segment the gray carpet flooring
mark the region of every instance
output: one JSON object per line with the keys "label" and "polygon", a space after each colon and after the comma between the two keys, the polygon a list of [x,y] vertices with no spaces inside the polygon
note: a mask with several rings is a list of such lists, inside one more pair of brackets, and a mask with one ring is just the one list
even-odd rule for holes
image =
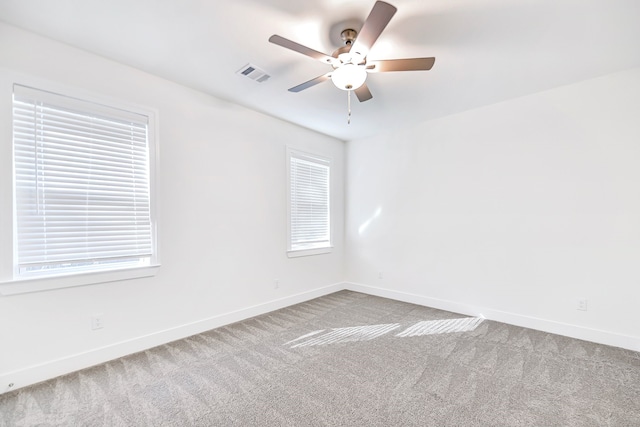
{"label": "gray carpet flooring", "polygon": [[640,426],[640,353],[635,352],[348,291],[343,291],[184,339],[0,396],[0,426],[490,426]]}

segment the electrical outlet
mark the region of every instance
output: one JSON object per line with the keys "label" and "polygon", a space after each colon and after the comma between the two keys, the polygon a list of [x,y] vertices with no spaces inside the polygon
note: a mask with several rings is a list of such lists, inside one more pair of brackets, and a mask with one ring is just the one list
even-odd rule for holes
{"label": "electrical outlet", "polygon": [[104,314],[102,313],[96,313],[91,316],[91,329],[94,330],[100,329],[104,328]]}
{"label": "electrical outlet", "polygon": [[382,271],[380,271],[378,275],[378,279],[383,279],[384,275]]}
{"label": "electrical outlet", "polygon": [[576,309],[582,311],[587,311],[587,299],[585,298],[578,298],[577,301],[576,305]]}
{"label": "electrical outlet", "polygon": [[275,280],[274,281],[274,289],[279,289],[280,285],[280,281],[277,279]]}

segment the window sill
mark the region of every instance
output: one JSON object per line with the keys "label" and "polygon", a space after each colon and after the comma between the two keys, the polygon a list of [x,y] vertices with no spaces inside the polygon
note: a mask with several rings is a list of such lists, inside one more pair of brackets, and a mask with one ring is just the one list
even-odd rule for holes
{"label": "window sill", "polygon": [[328,247],[318,248],[307,249],[295,250],[291,250],[287,251],[287,256],[290,258],[309,256],[324,254],[331,253],[333,248],[332,246]]}
{"label": "window sill", "polygon": [[91,272],[64,276],[48,277],[37,277],[5,281],[0,283],[0,295],[14,295],[35,292],[89,285],[103,283],[155,276],[161,265],[152,265],[143,267],[109,271]]}

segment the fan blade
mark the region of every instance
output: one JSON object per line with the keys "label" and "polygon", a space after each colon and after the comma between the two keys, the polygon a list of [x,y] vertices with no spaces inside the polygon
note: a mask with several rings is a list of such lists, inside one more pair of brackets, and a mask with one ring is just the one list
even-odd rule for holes
{"label": "fan blade", "polygon": [[328,73],[320,76],[301,84],[291,88],[288,91],[297,93],[310,87],[314,86],[327,80],[330,79],[331,73],[331,72]]}
{"label": "fan blade", "polygon": [[336,59],[323,53],[307,47],[295,42],[277,35],[273,35],[269,38],[269,42],[270,42],[302,54],[310,57],[319,61],[331,64],[331,63]]}
{"label": "fan blade", "polygon": [[429,57],[427,58],[413,58],[389,60],[369,61],[367,63],[367,72],[380,72],[403,71],[430,70],[433,66],[435,61],[435,57]]}
{"label": "fan blade", "polygon": [[369,51],[398,9],[389,4],[382,1],[377,1],[364,23],[355,40],[350,51],[359,53],[366,57]]}
{"label": "fan blade", "polygon": [[356,89],[354,91],[357,97],[360,102],[364,102],[368,100],[372,99],[372,95],[368,88],[366,84],[363,84],[363,85]]}

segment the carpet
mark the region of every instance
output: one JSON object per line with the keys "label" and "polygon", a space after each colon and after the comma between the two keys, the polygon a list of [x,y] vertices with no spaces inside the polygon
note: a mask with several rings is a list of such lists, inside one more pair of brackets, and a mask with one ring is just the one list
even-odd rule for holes
{"label": "carpet", "polygon": [[640,426],[640,353],[349,291],[342,291],[167,344],[0,396],[0,426],[476,426]]}

